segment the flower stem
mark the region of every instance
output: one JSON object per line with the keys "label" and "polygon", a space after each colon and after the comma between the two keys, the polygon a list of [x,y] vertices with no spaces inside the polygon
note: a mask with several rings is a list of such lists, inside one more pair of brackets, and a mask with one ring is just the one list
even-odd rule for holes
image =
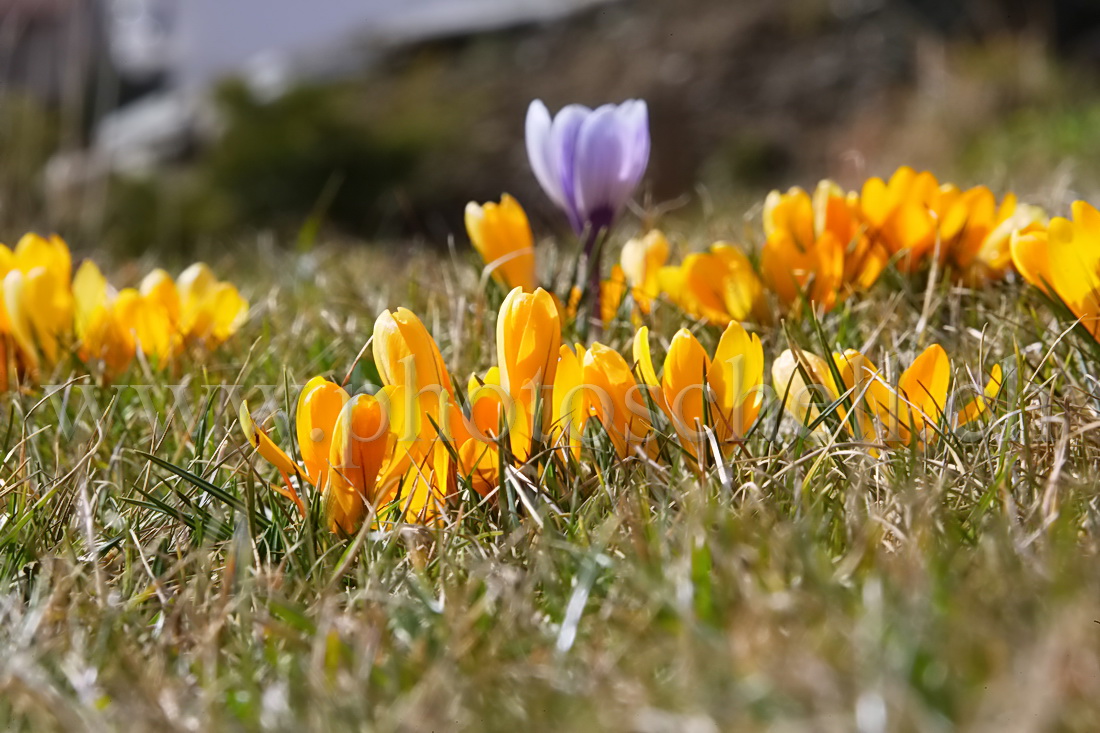
{"label": "flower stem", "polygon": [[602,328],[601,297],[601,278],[600,257],[608,229],[605,227],[591,226],[588,230],[585,240],[584,248],[585,256],[585,265],[587,269],[587,282],[585,288],[585,296],[586,306],[584,316],[585,334],[587,338],[589,328],[594,329],[594,337],[599,338]]}

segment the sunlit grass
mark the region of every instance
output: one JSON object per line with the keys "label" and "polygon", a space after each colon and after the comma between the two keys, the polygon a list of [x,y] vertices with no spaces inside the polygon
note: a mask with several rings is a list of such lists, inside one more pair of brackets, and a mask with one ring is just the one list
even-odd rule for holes
{"label": "sunlit grass", "polygon": [[[312,493],[306,519],[266,485],[278,477],[249,451],[235,421],[243,397],[260,416],[284,414],[266,423],[287,447],[296,391],[313,373],[344,379],[381,309],[405,304],[422,316],[459,383],[490,361],[499,289],[479,290],[472,257],[320,248],[309,254],[243,258],[220,272],[242,284],[253,305],[250,320],[233,341],[200,362],[184,360],[168,374],[138,363],[111,385],[70,379],[60,368],[52,386],[3,398],[0,494],[0,716],[6,729],[291,729],[705,731],[747,729],[864,731],[973,729],[1096,730],[1100,669],[1097,556],[1100,391],[1092,346],[1054,317],[1039,294],[1014,281],[971,292],[940,278],[887,276],[864,297],[850,298],[818,322],[806,317],[759,328],[767,364],[792,343],[807,351],[858,348],[896,376],[929,343],[942,343],[956,368],[954,384],[980,389],[991,364],[1001,364],[1007,380],[989,417],[927,446],[872,453],[835,428],[808,436],[786,412],[768,409],[725,471],[698,477],[670,447],[671,462],[617,461],[607,441],[568,472],[549,471],[523,502],[481,501],[467,489],[462,510],[439,527],[331,535]],[[684,318],[669,303],[658,303],[650,329],[661,352]],[[633,328],[623,321],[605,329],[603,340],[629,355]],[[377,379],[369,358],[351,370],[350,388]],[[719,329],[693,325],[705,348],[714,349]]]}

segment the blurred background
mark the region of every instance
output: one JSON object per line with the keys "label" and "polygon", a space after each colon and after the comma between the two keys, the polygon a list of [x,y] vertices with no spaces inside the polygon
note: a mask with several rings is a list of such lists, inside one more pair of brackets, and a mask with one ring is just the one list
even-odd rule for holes
{"label": "blurred background", "polygon": [[738,219],[772,187],[809,186],[827,175],[850,187],[905,162],[967,185],[981,181],[1051,207],[1100,189],[1100,2],[1089,0],[384,0],[0,0],[0,241],[13,241],[28,228],[62,233],[78,250],[129,256],[149,252],[170,260],[252,244],[259,235],[290,249],[318,242],[396,241],[444,247],[452,234],[463,243],[462,206],[513,192],[527,207],[541,233],[564,228],[539,191],[525,159],[522,122],[530,99],[543,98],[552,110],[573,101],[592,105],[639,96],[650,104],[654,156],[639,200],[648,211],[670,209],[685,219],[724,209]]}

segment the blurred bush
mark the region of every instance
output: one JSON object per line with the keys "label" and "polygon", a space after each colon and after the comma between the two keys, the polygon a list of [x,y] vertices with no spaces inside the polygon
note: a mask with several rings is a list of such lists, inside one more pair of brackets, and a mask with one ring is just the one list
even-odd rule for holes
{"label": "blurred bush", "polygon": [[200,242],[222,241],[259,229],[299,235],[300,242],[307,243],[322,225],[356,237],[375,237],[389,229],[399,232],[407,226],[392,224],[395,217],[408,215],[401,207],[406,189],[431,196],[430,175],[421,175],[455,143],[455,110],[442,110],[428,98],[406,104],[390,94],[381,110],[364,82],[298,86],[273,99],[261,99],[240,81],[227,81],[215,92],[214,101],[221,129],[215,139],[195,152],[193,159],[148,179],[112,179],[107,198],[104,231],[110,245],[125,254],[136,254],[150,248],[191,254]]}
{"label": "blurred bush", "polygon": [[8,90],[0,95],[0,223],[6,236],[12,229],[42,219],[44,203],[39,183],[44,165],[57,147],[60,140],[58,114],[31,96]]}
{"label": "blurred bush", "polygon": [[392,134],[402,129],[396,125],[378,130],[366,123],[345,90],[315,86],[297,88],[270,102],[260,101],[240,82],[225,84],[217,94],[218,107],[225,122],[224,134],[202,159],[200,171],[214,193],[227,199],[238,222],[278,227],[299,225],[318,209],[324,209],[331,221],[344,228],[361,234],[378,222],[380,203],[388,192],[406,181],[419,156],[431,147],[432,140]]}

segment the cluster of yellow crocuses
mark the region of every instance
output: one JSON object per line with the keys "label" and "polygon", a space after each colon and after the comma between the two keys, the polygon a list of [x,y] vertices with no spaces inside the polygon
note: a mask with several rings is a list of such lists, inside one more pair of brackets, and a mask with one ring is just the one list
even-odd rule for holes
{"label": "cluster of yellow crocuses", "polygon": [[889,180],[869,178],[858,192],[846,192],[830,180],[819,183],[812,196],[802,189],[793,188],[786,193],[771,192],[764,203],[764,230],[766,239],[760,253],[762,281],[788,306],[803,298],[827,311],[850,295],[870,288],[890,262],[907,274],[933,263],[950,266],[956,279],[973,286],[1004,277],[1013,267],[1010,246],[1013,236],[1046,231],[1046,214],[1038,207],[1019,203],[1011,192],[998,203],[994,194],[984,185],[963,190],[951,183],[940,183],[931,173],[900,167]]}
{"label": "cluster of yellow crocuses", "polygon": [[[696,472],[728,463],[735,451],[744,450],[769,394],[807,428],[863,446],[871,454],[902,447],[923,451],[944,435],[990,412],[1004,380],[999,365],[979,380],[970,400],[952,392],[952,365],[942,346],[931,344],[894,380],[859,352],[848,350],[823,357],[798,349],[785,350],[772,364],[767,385],[762,344],[740,321],[770,321],[768,293],[786,307],[807,301],[823,311],[873,284],[888,265],[907,273],[930,264],[950,269],[958,280],[977,285],[1013,270],[1064,306],[1100,342],[1100,212],[1082,201],[1073,205],[1073,218],[1047,221],[1043,212],[1007,196],[999,203],[985,187],[963,190],[903,167],[888,181],[870,179],[857,194],[823,181],[811,195],[799,189],[769,194],[764,209],[764,242],[756,265],[738,246],[722,242],[669,266],[669,242],[658,230],[629,241],[601,289],[601,319],[611,321],[624,303],[630,303],[636,330],[630,358],[605,343],[561,343],[579,296],[573,291],[564,303],[537,285],[533,239],[525,211],[507,194],[499,204],[469,205],[465,214],[471,240],[487,264],[484,273],[511,289],[497,314],[496,365],[468,379],[464,396],[457,390],[437,345],[416,315],[404,308],[378,316],[372,338],[373,356],[382,384],[373,394],[354,394],[324,377],[314,377],[300,393],[295,421],[300,462],[276,445],[242,405],[241,421],[250,442],[283,476],[277,489],[307,511],[298,489],[310,483],[320,492],[329,527],[345,533],[391,520],[434,524],[460,508],[463,485],[488,501],[536,490],[544,467],[573,472],[596,454],[648,461],[684,460]],[[668,343],[660,372],[655,368],[646,318],[658,297],[699,321],[724,327],[713,354],[688,329],[681,328]]]}
{"label": "cluster of yellow crocuses", "polygon": [[890,383],[865,355],[853,350],[833,353],[830,362],[810,352],[785,350],[772,365],[773,385],[779,395],[786,395],[785,404],[804,424],[816,422],[822,405],[835,406],[838,421],[851,438],[890,446],[921,445],[934,439],[939,432],[961,427],[971,422],[987,410],[1002,386],[1003,374],[999,365],[994,365],[984,389],[953,414],[947,413],[950,395],[951,363],[941,345],[933,344],[924,350],[900,376],[895,384]]}
{"label": "cluster of yellow crocuses", "polygon": [[72,353],[87,364],[98,364],[107,378],[122,373],[139,352],[155,363],[163,365],[190,343],[210,347],[220,344],[238,328],[247,313],[247,303],[232,285],[219,281],[205,264],[196,263],[174,280],[164,270],[155,270],[145,277],[139,288],[112,289],[94,262],[86,259],[72,276],[72,256],[66,243],[58,236],[44,237],[32,233],[24,236],[13,249],[0,246],[0,391],[23,379],[33,380]]}
{"label": "cluster of yellow crocuses", "polygon": [[[307,511],[298,490],[307,482],[321,492],[326,519],[333,531],[353,532],[368,518],[372,525],[388,521],[438,522],[457,509],[463,483],[492,501],[510,480],[515,492],[534,485],[541,468],[553,463],[563,471],[576,470],[584,451],[604,451],[620,459],[662,460],[681,455],[695,471],[729,460],[755,426],[765,400],[765,365],[761,341],[735,321],[726,326],[711,354],[688,329],[680,329],[669,342],[659,374],[653,362],[648,327],[637,329],[630,359],[604,343],[563,345],[560,307],[541,287],[529,293],[518,287],[505,297],[496,321],[496,365],[468,381],[465,399],[458,393],[438,347],[419,318],[409,310],[384,311],[376,320],[371,345],[381,384],[374,394],[352,394],[343,386],[318,375],[299,394],[294,424],[301,460],[296,462],[254,422],[245,403],[240,420],[251,445],[283,476],[277,489]],[[810,382],[828,391],[824,403],[866,404],[858,412],[864,432],[855,435],[875,451],[883,445],[925,445],[934,429],[954,427],[943,420],[947,408],[950,365],[938,345],[921,355],[894,387],[864,358],[852,352],[835,357],[844,384],[835,380],[821,359],[801,352],[802,369],[789,351],[771,369],[776,392],[801,420],[819,404],[808,397]],[[967,422],[986,410],[1002,379],[996,368],[985,396],[965,407],[954,423]]]}
{"label": "cluster of yellow crocuses", "polygon": [[[900,167],[888,181],[871,177],[859,191],[846,191],[831,181],[821,181],[812,194],[800,188],[770,192],[763,206],[763,239],[757,268],[743,249],[728,242],[718,242],[705,251],[686,255],[679,265],[668,265],[669,244],[657,230],[626,243],[621,260],[601,289],[603,321],[610,321],[628,292],[642,314],[661,296],[693,318],[720,325],[736,320],[768,321],[774,309],[765,299],[771,291],[784,308],[806,301],[826,312],[851,295],[869,289],[890,263],[908,274],[933,263],[950,266],[958,280],[975,286],[1004,276],[1012,267],[1011,242],[1014,236],[1042,236],[1046,230],[1046,215],[1040,208],[1019,203],[1012,193],[999,201],[985,185],[963,190],[951,183],[940,183],[931,173]],[[466,221],[469,237],[495,278],[509,287],[533,288],[537,284],[533,240],[526,215],[515,199],[506,195],[499,204],[468,204]]]}
{"label": "cluster of yellow crocuses", "polygon": [[372,338],[373,357],[383,384],[376,393],[351,396],[343,387],[318,376],[308,382],[299,397],[295,421],[302,465],[291,459],[253,421],[243,405],[241,422],[252,445],[284,475],[280,490],[305,510],[294,484],[307,481],[323,493],[327,519],[334,530],[353,531],[368,514],[391,505],[408,521],[431,521],[444,515],[462,476],[479,495],[490,496],[509,472],[521,478],[523,468],[579,458],[588,422],[598,422],[618,458],[656,454],[655,421],[667,419],[685,449],[701,465],[714,445],[721,455],[729,455],[755,421],[762,400],[763,354],[760,341],[734,322],[727,327],[712,357],[689,331],[681,330],[670,343],[660,379],[652,364],[646,328],[639,329],[635,345],[637,367],[616,350],[598,342],[586,346],[562,344],[559,306],[541,287],[530,294],[517,287],[506,296],[498,315],[496,341],[497,365],[468,381],[465,404],[461,403],[437,345],[416,315],[404,308],[379,315]]}

